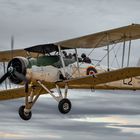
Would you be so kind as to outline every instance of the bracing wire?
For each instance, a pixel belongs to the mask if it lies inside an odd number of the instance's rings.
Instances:
[[[98,63],[97,62],[95,66],[98,66],[104,59],[105,58],[106,58],[108,54],[107,53],[102,57],[101,61],[100,59]],[[109,51],[110,52],[113,50],[116,45],[115,43]]]
[[[117,55],[119,51],[120,47],[119,46],[116,52],[115,51],[113,48],[114,57],[112,61],[111,66],[111,68],[113,64],[116,59],[116,62],[119,69],[120,67],[119,62],[117,58]]]

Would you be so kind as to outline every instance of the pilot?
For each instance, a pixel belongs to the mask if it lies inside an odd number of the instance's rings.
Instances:
[[[72,54],[70,52],[68,55],[68,58],[72,59]]]
[[[82,58],[79,57],[77,55],[76,57],[76,53],[74,53],[73,56],[74,59],[77,60],[77,58],[78,57],[78,58],[78,62],[82,62]]]
[[[68,56],[66,51],[64,51],[62,52],[64,57],[67,58]]]
[[[73,53],[72,56],[72,58],[76,60],[76,53]]]
[[[91,63],[91,59],[90,58],[86,56],[87,55],[83,53],[81,56],[82,58],[82,62],[89,63]]]

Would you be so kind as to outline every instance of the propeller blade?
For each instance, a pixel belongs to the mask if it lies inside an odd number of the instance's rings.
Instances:
[[[13,58],[13,54],[14,44],[14,36],[11,36],[11,60]]]
[[[15,76],[16,76],[23,81],[24,81],[25,85],[25,92],[28,93],[28,88],[29,90],[28,85],[28,81],[26,77],[22,74],[16,71],[14,71]]]
[[[7,80],[5,79],[9,76],[9,72],[5,73],[0,79],[0,84],[5,80]]]

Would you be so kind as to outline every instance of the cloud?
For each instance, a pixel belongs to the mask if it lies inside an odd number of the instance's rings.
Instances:
[[[105,0],[101,1],[95,0],[93,1],[89,0],[87,1],[81,0],[79,5],[79,1],[66,1],[60,0],[59,2],[55,0],[44,0],[36,1],[38,0],[23,1],[11,0],[13,1],[5,0],[1,0],[0,5],[1,5],[0,14],[1,25],[0,26],[1,34],[0,32],[1,44],[1,49],[4,45],[8,49],[9,47],[11,34],[14,34],[16,39],[15,44],[15,48],[24,48],[35,44],[51,42],[58,41],[79,36],[104,30],[117,27],[126,25],[135,22],[139,23],[140,19],[138,15],[139,15],[139,8],[138,6],[140,2],[136,0],[134,1],[129,1],[125,2],[114,0],[109,2]]]
[[[70,0],[66,1],[62,0],[59,1],[55,0],[39,0],[41,1],[35,0],[24,1],[10,0],[0,0],[0,18],[1,22],[0,27],[1,32],[0,33],[0,50],[10,49],[10,39],[11,35],[15,35],[15,42],[14,49],[20,48],[24,48],[39,44],[46,43],[50,43],[72,38],[102,31],[127,25],[133,23],[140,23],[139,13],[139,9],[140,1],[135,0],[131,1],[131,0],[126,1],[116,0],[109,1],[103,0],[101,1],[97,0],[93,0],[95,1],[89,0],[85,1],[85,0],[78,1]],[[139,58],[139,42],[135,43],[132,42],[132,47],[133,47],[131,55],[131,65],[135,66]],[[92,53],[91,57],[98,59],[100,59],[104,56],[105,52],[101,48]],[[118,55],[119,56],[123,55],[120,48]],[[101,64],[106,64],[106,60],[105,58]],[[121,63],[120,57],[118,57],[118,61]],[[114,65],[116,68],[117,64],[115,61]],[[87,54],[91,50],[86,50]],[[114,53],[110,56],[113,57]]]
[[[129,92],[121,91],[121,93],[109,91],[97,91],[94,93],[92,93],[87,90],[81,91],[83,90],[69,90],[70,96],[69,94],[69,99],[71,99],[73,107],[71,112],[69,114],[65,115],[60,114],[57,108],[57,103],[49,96],[42,96],[38,101],[33,108],[32,113],[33,111],[33,116],[30,121],[26,122],[20,119],[17,113],[18,111],[18,107],[23,103],[23,99],[14,100],[8,101],[0,101],[0,111],[1,109],[0,118],[1,118],[0,125],[3,129],[1,129],[1,133],[5,133],[16,134],[19,136],[26,136],[22,139],[32,139],[39,138],[43,139],[47,138],[61,139],[72,139],[76,138],[84,139],[88,138],[89,140],[94,138],[95,140],[104,139],[104,138],[109,139],[128,139],[128,140],[133,138],[135,140],[139,139],[139,133],[134,133],[139,130],[139,116],[140,116],[139,112],[139,103],[138,103],[140,96],[137,92]],[[128,129],[129,127],[129,131],[124,131]],[[135,129],[135,131],[132,130]]]

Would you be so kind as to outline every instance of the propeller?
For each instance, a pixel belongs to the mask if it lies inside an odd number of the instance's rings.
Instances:
[[[14,36],[11,36],[11,58],[10,62],[9,62],[7,67],[7,71],[0,79],[0,84],[6,80],[8,77],[10,81],[15,84],[20,84],[18,83],[24,82],[25,86],[25,91],[27,94],[28,90],[28,82],[29,84],[27,77],[26,79],[26,74],[27,62],[24,61],[26,61],[25,58],[21,57],[15,57],[13,58],[14,41]]]
[[[11,60],[13,58],[13,54],[14,46],[14,36],[12,34],[11,39]]]
[[[29,83],[27,78],[26,77],[26,65],[27,67],[25,60],[25,58],[19,57],[14,57],[13,59],[14,53],[13,55],[14,45],[14,36],[11,36],[11,59],[8,64],[7,68],[7,72],[0,78],[0,84],[6,80],[8,77],[10,81],[15,84],[20,84],[18,83],[24,82],[25,86],[25,92],[28,92],[28,83]]]
[[[17,77],[24,82],[25,86],[25,92],[28,93],[29,86],[28,85],[28,79],[22,74],[16,71],[14,71],[15,76]]]
[[[4,81],[5,81],[8,76],[10,75],[9,72],[5,73],[0,79],[0,84]]]
[[[6,78],[9,78],[7,77],[13,76],[24,82],[25,86],[25,92],[28,93],[28,88],[29,90],[28,86],[29,88],[28,83],[29,83],[27,78],[21,73],[17,72],[19,71],[14,70],[14,69],[11,65],[8,69],[8,70],[0,79],[0,84],[6,80]]]

